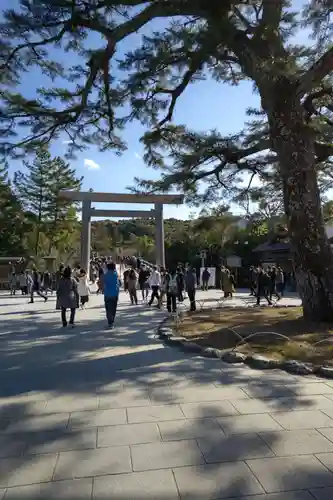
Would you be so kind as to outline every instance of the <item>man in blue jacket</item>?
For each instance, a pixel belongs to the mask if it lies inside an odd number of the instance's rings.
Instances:
[[[120,285],[118,275],[117,275],[115,263],[109,262],[107,265],[107,271],[103,277],[103,285],[105,305],[106,315],[108,323],[108,327],[112,329],[113,327],[117,308],[119,293],[119,289]]]

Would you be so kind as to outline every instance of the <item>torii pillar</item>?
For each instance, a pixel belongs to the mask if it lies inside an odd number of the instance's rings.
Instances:
[[[90,274],[90,263],[91,241],[91,200],[82,200],[82,219],[81,242],[81,266],[86,270],[88,277]]]
[[[155,234],[156,258],[156,265],[160,266],[165,267],[165,255],[164,234],[164,230],[163,207],[163,203],[155,203],[155,221],[156,225]]]

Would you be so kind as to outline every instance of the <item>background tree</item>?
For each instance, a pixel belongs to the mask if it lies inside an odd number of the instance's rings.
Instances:
[[[134,245],[135,245],[138,255],[149,261],[153,260],[154,256],[155,248],[155,244],[154,240],[150,237],[146,235],[142,235],[144,236],[137,236],[135,239]]]
[[[48,223],[46,232],[49,240],[49,253],[53,247],[57,247],[61,241],[63,245],[67,238],[66,246],[70,245],[71,239],[70,235],[76,233],[78,228],[78,222],[77,218],[76,205],[66,199],[59,196],[59,192],[63,190],[80,190],[82,185],[83,177],[77,177],[75,169],[70,168],[69,164],[59,157],[56,157],[50,160],[52,167],[49,172],[50,179],[49,186],[49,198],[47,204],[47,211],[46,216]]]
[[[101,255],[107,255],[111,254],[111,249],[113,249],[115,245],[116,241],[115,242],[112,236],[112,225],[107,221],[94,221],[92,224],[92,230],[91,241],[93,252],[96,252]]]
[[[49,174],[50,164],[50,153],[44,148],[37,152],[33,164],[23,160],[24,167],[27,169],[27,173],[19,171],[15,172],[14,179],[15,192],[25,210],[30,213],[34,219],[33,244],[34,255],[38,256],[39,251],[40,233],[46,229],[45,223],[46,219],[47,211],[50,178]]]
[[[21,10],[5,12],[2,28],[1,59],[1,141],[5,153],[18,154],[46,143],[66,132],[71,140],[69,152],[94,142],[103,149],[114,148],[120,152],[125,146],[118,133],[131,119],[139,119],[151,129],[145,136],[146,162],[162,170],[161,181],[141,183],[142,189],[166,191],[173,186],[186,192],[189,200],[211,202],[225,196],[234,196],[251,184],[251,179],[257,175],[263,180],[273,169],[281,179],[284,207],[288,225],[299,292],[302,298],[304,314],[307,318],[331,321],[333,317],[333,256],[325,234],[320,199],[319,171],[330,170],[330,158],[332,154],[332,75],[333,61],[331,4],[329,0],[303,2],[304,8],[293,13],[291,0],[205,1],[126,0],[74,3],[70,0],[46,0],[42,3],[21,1]],[[170,124],[177,101],[190,83],[209,76],[236,85],[242,79],[252,80],[261,100],[261,110],[251,110],[253,124],[237,135],[222,138],[216,131],[201,133]],[[12,90],[35,64],[51,79],[57,76],[69,81],[67,88],[48,86],[36,89],[36,100]],[[123,40],[156,19],[165,19],[164,26],[143,37],[141,45],[131,52],[117,52]],[[83,58],[70,69],[51,56],[51,45],[78,53]],[[318,45],[299,46],[292,37],[305,26],[311,30]],[[85,42],[89,32],[96,33],[103,40],[97,49],[86,48]],[[124,117],[124,105],[130,103],[129,116]],[[22,138],[14,135],[27,130],[31,131]],[[112,71],[116,64],[123,74]],[[204,180],[206,189],[199,191]]]
[[[5,164],[1,164],[0,167],[0,254],[3,256],[26,256],[27,250],[24,244],[24,237],[25,233],[32,229],[25,214],[19,201],[13,192],[11,186],[8,176],[8,166]]]
[[[71,233],[77,223],[76,214],[73,210],[73,203],[59,197],[59,191],[63,189],[79,189],[82,182],[82,178],[77,178],[74,170],[59,157],[52,159],[49,152],[46,148],[42,148],[36,152],[36,155],[32,163],[24,161],[26,172],[16,171],[14,177],[14,181],[15,191],[25,210],[30,213],[34,220],[33,243],[34,254],[38,256],[40,251],[50,253],[53,246],[57,244],[58,238],[65,229]],[[47,248],[41,248],[40,241],[40,236],[43,232],[48,241]]]

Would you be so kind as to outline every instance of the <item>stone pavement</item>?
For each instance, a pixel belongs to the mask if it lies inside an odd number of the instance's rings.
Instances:
[[[218,360],[200,358],[165,346],[154,338],[154,330],[165,313],[144,306],[128,307],[128,297],[122,294],[116,328],[113,332],[103,330],[105,323],[101,297],[92,297],[88,309],[78,313],[76,330],[62,329],[54,298],[45,304],[37,298],[34,305],[28,305],[25,298],[0,296],[0,500],[201,500],[224,499],[261,500],[331,500],[333,496],[333,382],[313,377],[298,377],[278,371],[259,372],[244,366],[230,366]],[[213,302],[220,292],[200,293],[198,297]],[[241,304],[246,295],[239,295],[235,302]],[[298,299],[283,299],[289,303]]]

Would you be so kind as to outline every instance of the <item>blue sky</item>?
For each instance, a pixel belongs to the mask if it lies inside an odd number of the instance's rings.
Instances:
[[[240,131],[244,125],[246,107],[258,107],[259,100],[258,96],[253,94],[251,82],[243,82],[237,88],[210,80],[190,85],[179,101],[174,117],[174,123],[184,124],[194,129],[204,131],[215,128],[223,134],[230,134]],[[127,187],[132,184],[133,177],[156,178],[158,173],[146,167],[142,159],[143,151],[139,141],[144,129],[137,121],[127,126],[123,135],[128,144],[128,149],[120,158],[111,152],[101,153],[93,147],[77,155],[77,159],[70,162],[77,171],[78,175],[84,175],[83,189],[87,190],[91,188],[95,191],[116,192],[125,192]],[[185,206],[179,207],[165,206],[165,216],[186,219],[194,210]],[[24,80],[24,95],[34,95],[36,80],[32,74]],[[121,53],[131,49],[139,41],[139,35],[134,35],[120,46]],[[52,144],[51,151],[54,155],[64,155],[66,146],[62,139]],[[66,65],[77,64],[77,54],[66,54]],[[139,209],[140,205],[107,205],[109,209],[116,208]],[[11,171],[23,168],[19,162],[11,163]],[[14,2],[7,0],[3,0],[2,8],[12,6]],[[160,28],[162,24],[158,20],[147,29]],[[90,45],[95,45],[97,41],[93,34],[89,39]],[[40,86],[46,83],[38,76]],[[104,208],[100,203],[97,208]],[[236,212],[238,207],[233,207]]]
[[[239,131],[244,125],[246,107],[256,105],[259,97],[253,96],[251,84],[243,83],[237,88],[219,84],[211,81],[207,81],[192,85],[183,96],[176,109],[175,122],[187,124],[194,129],[205,131],[216,127],[221,133],[226,134]],[[84,176],[84,189],[93,189],[97,191],[124,192],[129,185],[133,185],[133,177],[158,178],[158,173],[152,169],[148,169],[142,160],[143,150],[139,140],[144,129],[139,123],[132,123],[125,131],[124,136],[128,144],[128,150],[120,157],[111,152],[101,153],[95,148],[91,148],[83,153],[79,153],[77,160],[72,162],[79,174]],[[177,207],[165,206],[165,217],[188,218],[193,209],[185,206]],[[65,150],[65,146],[60,143],[54,143],[51,149],[54,154],[61,155]],[[108,208],[123,208],[134,209],[140,206],[108,205]],[[87,165],[87,160],[91,160],[92,165]],[[99,168],[94,168],[94,164],[98,164]],[[102,203],[97,206],[102,208]]]

